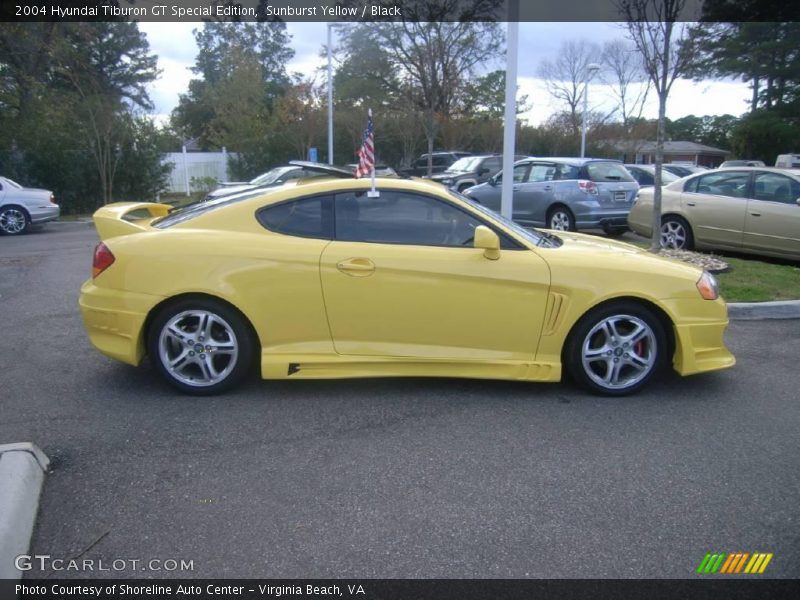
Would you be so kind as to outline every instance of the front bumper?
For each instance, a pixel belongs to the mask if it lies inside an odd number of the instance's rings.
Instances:
[[[163,298],[150,295],[97,287],[91,279],[82,284],[79,302],[82,319],[91,342],[102,354],[135,366],[139,364],[145,353],[144,326],[148,314]]]
[[[46,206],[37,207],[29,209],[31,224],[39,224],[58,219],[60,215],[60,205],[51,204]]]
[[[732,367],[737,361],[724,344],[724,333],[729,323],[727,316],[727,308],[722,298],[714,301],[682,299],[667,301],[668,310],[678,317],[673,317],[675,341],[675,352],[673,358],[673,366],[680,375],[689,375]],[[693,315],[691,320],[679,316],[687,314]]]

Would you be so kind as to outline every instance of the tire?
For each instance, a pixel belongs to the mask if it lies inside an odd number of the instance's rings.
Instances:
[[[568,371],[579,385],[597,394],[608,396],[622,396],[634,393],[663,372],[669,360],[668,337],[661,322],[651,310],[637,303],[620,301],[609,304],[589,312],[579,320],[570,335],[565,354],[565,360]]]
[[[694,242],[693,233],[691,227],[686,220],[681,217],[674,215],[669,215],[662,218],[660,242],[662,248],[667,248],[689,250],[694,250]]]
[[[28,230],[30,223],[27,212],[22,207],[12,205],[0,207],[0,232],[6,235],[19,235],[24,233]]]
[[[547,215],[547,228],[549,229],[561,231],[576,231],[575,218],[569,209],[563,206],[558,205],[549,209]]]
[[[245,377],[253,363],[255,346],[254,335],[241,313],[223,303],[209,298],[187,298],[168,305],[155,316],[149,328],[147,345],[150,358],[164,378],[177,389],[185,393],[204,396],[217,394],[231,389]]]

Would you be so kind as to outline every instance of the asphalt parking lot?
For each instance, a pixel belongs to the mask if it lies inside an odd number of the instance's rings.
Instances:
[[[115,572],[115,576],[268,577],[497,577],[691,577],[706,552],[773,552],[767,576],[800,577],[800,321],[733,322],[726,340],[740,363],[732,370],[684,379],[670,378],[636,397],[610,400],[587,395],[570,386],[446,379],[267,382],[255,380],[227,396],[199,399],[174,394],[148,365],[135,369],[103,357],[91,348],[80,322],[76,301],[80,284],[90,274],[95,231],[86,223],[55,223],[24,237],[0,237],[0,305],[2,311],[0,443],[34,441],[53,459],[44,490],[31,552],[64,558],[193,560],[191,572]],[[59,577],[86,577],[86,572],[60,572]]]

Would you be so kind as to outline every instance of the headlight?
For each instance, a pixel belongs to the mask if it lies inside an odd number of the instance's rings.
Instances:
[[[443,179],[439,181],[444,185],[449,187],[450,186],[454,183],[453,179]]]
[[[696,284],[698,290],[703,298],[707,300],[716,300],[719,296],[719,290],[717,280],[713,275],[706,271],[705,270]]]

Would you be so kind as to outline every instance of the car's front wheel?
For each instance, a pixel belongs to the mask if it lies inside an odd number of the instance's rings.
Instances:
[[[148,341],[149,356],[163,376],[174,386],[184,392],[196,395],[212,395],[229,389],[238,383],[247,373],[252,363],[254,349],[253,336],[243,317],[235,310],[221,302],[204,298],[188,298],[167,306],[156,315],[149,330]]]
[[[566,354],[567,367],[575,380],[585,388],[604,395],[615,396],[627,395],[638,390],[664,369],[668,359],[668,345],[666,332],[659,319],[646,307],[632,302],[617,302],[588,313],[578,323],[571,334]]]
[[[7,235],[18,235],[23,233],[28,229],[29,223],[27,215],[23,209],[15,206],[8,206],[0,209],[0,231]]]

